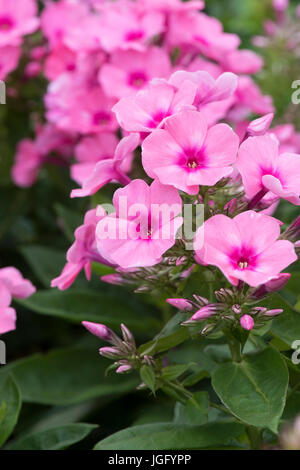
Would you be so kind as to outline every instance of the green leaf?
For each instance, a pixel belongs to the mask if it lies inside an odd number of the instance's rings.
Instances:
[[[262,428],[269,428],[276,434],[279,420],[282,414],[285,404],[288,381],[288,374],[287,367],[280,354],[274,349],[270,347],[261,352],[244,358],[242,362],[238,363],[234,363],[230,362],[221,364],[213,373],[212,378],[212,384],[214,389],[225,406],[238,418],[251,425]]]
[[[244,427],[238,423],[228,422],[216,422],[199,426],[195,426],[170,423],[159,423],[136,426],[125,429],[110,436],[101,441],[95,446],[95,450],[184,450],[201,449],[226,446],[243,433]]]
[[[36,245],[32,245],[30,246],[25,246],[21,248],[21,252],[39,280],[42,282],[45,287],[49,287],[52,279],[58,276],[63,267],[66,262],[66,255],[65,251]]]
[[[53,428],[34,434],[25,437],[14,442],[13,445],[9,446],[9,450],[62,450],[82,440],[90,434],[90,432],[99,426],[96,425],[81,423],[75,423]]]
[[[205,424],[208,420],[209,396],[207,392],[196,392],[193,397],[189,399],[185,405],[180,403],[176,403],[175,411],[175,415],[174,422],[178,424],[182,424],[199,425]]]
[[[105,377],[105,370],[109,362],[98,356],[97,349],[93,350],[78,347],[53,351],[45,355],[39,354],[19,361],[9,366],[9,370],[12,374],[21,391],[22,397],[25,402],[30,402],[53,405],[65,405],[78,403],[96,397],[98,398],[116,396],[126,393],[133,389],[137,384],[136,379],[130,375],[119,377],[113,375]]]
[[[272,325],[271,329],[271,333],[285,342],[291,345],[296,340],[300,340],[300,313],[298,312],[287,302],[278,294],[273,294],[269,300],[266,306],[270,309],[276,309],[280,308],[284,310],[283,313],[274,319]]]
[[[154,395],[155,393],[155,384],[156,380],[155,375],[153,368],[147,365],[143,365],[140,370],[140,375],[141,379],[153,393]]]
[[[195,364],[191,363],[191,364],[183,365],[178,364],[164,367],[162,370],[162,377],[166,380],[170,381],[174,380],[180,376]]]
[[[52,290],[40,291],[27,299],[22,300],[18,300],[18,303],[39,314],[52,316],[62,318],[68,321],[78,323],[86,321],[105,323],[109,327],[119,327],[122,322],[126,319],[126,325],[136,331],[148,331],[156,327],[157,322],[154,318],[148,317],[145,311],[145,306],[136,302],[129,296],[118,296],[108,293],[89,290],[73,289],[61,292],[57,290],[51,289]]]
[[[163,329],[155,338],[155,339],[139,347],[140,354],[157,354],[168,350],[173,348],[177,346],[189,338],[190,336],[188,328],[181,326],[180,323],[185,320],[186,316],[182,313],[178,313],[167,323]]]
[[[10,435],[13,431],[18,419],[19,414],[21,407],[21,398],[19,390],[15,382],[11,376],[6,376],[0,377],[0,447],[4,444]]]

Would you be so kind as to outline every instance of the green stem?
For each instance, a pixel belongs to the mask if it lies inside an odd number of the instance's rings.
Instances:
[[[242,354],[242,346],[240,342],[233,336],[229,330],[224,330],[224,333],[227,339],[227,340],[230,350],[233,362],[241,362],[243,357]]]
[[[262,432],[260,429],[256,428],[253,426],[248,426],[247,429],[247,433],[249,438],[250,444],[252,450],[259,450],[261,447],[262,435],[261,437]]]

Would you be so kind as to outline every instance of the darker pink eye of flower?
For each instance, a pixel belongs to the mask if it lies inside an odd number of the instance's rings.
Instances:
[[[180,155],[179,160],[179,166],[184,167],[189,171],[197,170],[205,167],[207,158],[206,157],[204,148],[198,149],[194,149],[190,148],[192,149],[187,149]]]
[[[110,114],[104,111],[100,111],[96,113],[95,113],[93,117],[93,124],[98,125],[105,125],[109,123],[111,118]]]
[[[140,30],[131,30],[126,34],[125,39],[127,41],[133,41],[141,39],[144,37],[144,31]]]
[[[148,82],[148,78],[146,74],[142,71],[137,71],[130,74],[128,82],[130,86],[131,86],[138,89],[144,87],[147,82]]]
[[[14,22],[11,18],[7,16],[2,16],[4,17],[0,17],[0,31],[3,32],[9,31],[13,28],[15,23]]]
[[[196,41],[200,43],[204,46],[209,46],[210,44],[208,40],[203,36],[199,35],[196,35],[194,38]]]
[[[158,111],[157,113],[152,116],[152,120],[147,123],[147,127],[155,129],[161,122],[162,120],[171,115],[169,112],[163,111]]]
[[[237,249],[232,252],[230,256],[230,259],[232,264],[235,270],[236,269],[241,270],[252,269],[256,266],[256,262],[257,256],[253,250],[248,248],[240,248],[242,249]]]

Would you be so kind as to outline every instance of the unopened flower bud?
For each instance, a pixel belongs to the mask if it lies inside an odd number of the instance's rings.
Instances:
[[[236,304],[232,306],[232,309],[233,313],[237,314],[241,314],[242,310],[241,306],[237,304]]]
[[[238,205],[238,202],[236,198],[233,198],[232,200],[227,203],[224,207],[225,212],[226,210],[227,215],[234,215],[236,213]]]
[[[117,346],[121,345],[122,343],[121,339],[110,329],[104,325],[91,322],[83,321],[82,324],[91,334],[100,338],[105,341],[109,342]]]
[[[194,298],[200,307],[204,306],[209,304],[209,300],[201,296],[197,295],[193,295]]]
[[[283,233],[281,238],[288,240],[295,243],[296,242],[299,240],[300,236],[300,216],[298,216],[296,220],[290,225],[284,233]]]
[[[118,348],[110,347],[103,347],[99,349],[99,354],[104,357],[115,360],[120,358],[121,356],[122,358],[122,350],[121,352]]]
[[[264,316],[268,316],[270,317],[279,315],[284,312],[283,311],[282,309],[275,309],[271,310],[267,310],[264,314]]]
[[[123,277],[118,274],[108,274],[110,275],[105,275],[101,277],[101,280],[106,283],[113,285],[122,285],[123,283]]]
[[[121,374],[131,371],[133,369],[131,365],[127,364],[129,365],[121,365],[116,371],[116,373]]]
[[[171,305],[180,310],[186,311],[190,311],[192,309],[192,305],[188,300],[184,299],[170,299],[172,298],[168,299],[167,298],[166,302]]]
[[[134,347],[136,347],[136,345],[134,337],[130,330],[125,326],[127,325],[121,324],[121,328],[123,337],[125,342]]]
[[[274,117],[274,113],[270,113],[252,121],[249,125],[247,129],[247,131],[248,135],[253,136],[261,136],[265,134],[267,132],[271,125],[272,121]]]
[[[240,325],[241,323],[242,328],[248,331],[252,330],[254,326],[254,322],[253,318],[249,315],[245,314],[247,315],[243,315],[240,320]]]

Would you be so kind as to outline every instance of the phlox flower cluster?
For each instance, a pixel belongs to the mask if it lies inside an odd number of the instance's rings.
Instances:
[[[134,285],[139,292],[169,286],[174,295],[180,282],[187,282],[194,272],[208,269],[221,280],[223,288],[215,291],[215,299],[169,299],[169,303],[192,314],[191,323],[222,318],[248,331],[282,311],[246,305],[282,287],[290,276],[282,272],[298,259],[300,232],[297,220],[287,231],[282,230],[282,222],[272,216],[280,200],[300,206],[300,159],[299,139],[291,125],[271,127],[275,110],[270,97],[263,95],[253,77],[263,66],[262,59],[254,52],[240,49],[240,37],[224,32],[221,22],[203,13],[203,1],[158,0],[74,1],[47,2],[40,17],[40,28],[43,38],[39,50],[31,51],[49,83],[44,99],[46,124],[38,124],[35,139],[20,142],[12,174],[14,181],[23,187],[33,184],[43,163],[50,160],[67,163],[75,186],[71,198],[92,196],[110,183],[120,185],[113,195],[113,206],[108,212],[101,205],[87,212],[83,225],[76,230],[74,243],[67,254],[67,263],[60,276],[52,281],[52,286],[63,290],[69,288],[81,270],[90,278],[92,263],[106,264],[116,271],[103,279],[107,282]],[[191,250],[186,250],[184,233],[179,240],[177,235],[184,223],[182,208],[186,204],[203,207],[203,221],[196,227]]]

